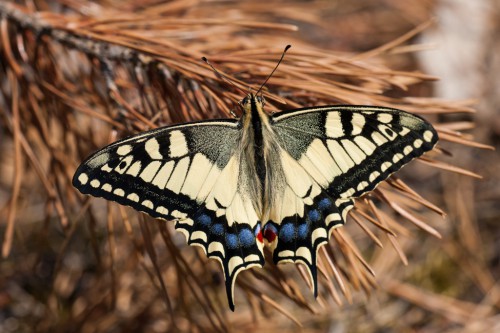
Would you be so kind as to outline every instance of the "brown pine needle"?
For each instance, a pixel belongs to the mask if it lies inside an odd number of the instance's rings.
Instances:
[[[406,267],[408,264],[408,260],[398,241],[394,234],[387,234],[388,238],[391,244],[395,250],[401,260],[401,261]],[[382,213],[382,212],[379,211],[371,200],[365,200],[369,207],[372,212],[380,222],[383,225],[387,225],[387,223]]]
[[[483,144],[465,139],[458,136],[453,135],[440,131],[439,134],[440,139],[443,140],[456,143],[461,144],[465,146],[473,147],[483,149],[494,150],[496,149],[492,146]]]
[[[483,177],[471,171],[463,169],[459,167],[451,165],[447,163],[439,161],[429,159],[425,157],[419,157],[419,158],[415,160],[418,161],[428,165],[430,165],[437,168],[454,172],[460,174],[472,177],[479,179],[482,179]]]
[[[354,220],[363,230],[379,247],[383,248],[383,246],[381,242],[368,228],[354,213],[351,213],[350,215]]]
[[[17,207],[23,173],[21,147],[21,138],[19,112],[19,88],[17,80],[12,72],[8,71],[8,76],[12,91],[12,103],[11,107],[12,117],[12,128],[14,143],[14,157],[13,161],[14,165],[14,179],[12,187],[12,193],[9,202],[10,205],[8,210],[7,225],[3,239],[2,250],[2,257],[6,258],[10,253],[13,241],[14,225],[17,211]],[[2,20],[1,27],[2,25],[2,32],[5,28]]]
[[[303,327],[300,321],[294,316],[279,304],[271,298],[265,294],[262,294],[261,297],[264,302],[270,305],[288,318],[298,326]]]

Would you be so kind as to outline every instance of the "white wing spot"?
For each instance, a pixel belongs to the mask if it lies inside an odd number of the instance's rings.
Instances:
[[[209,254],[215,252],[221,252],[223,256],[225,256],[225,252],[222,243],[218,242],[211,242],[208,247],[208,252]]]
[[[200,203],[206,200],[209,194],[211,193],[214,186],[218,179],[221,172],[221,170],[214,163],[210,169],[210,170],[197,195],[196,200],[199,204]]]
[[[349,206],[346,206],[342,212],[341,212],[343,220],[345,221],[347,217],[347,215],[350,209],[352,209],[353,206],[351,205],[347,205]]]
[[[305,154],[310,160],[315,167],[316,170],[309,168],[306,169],[317,182],[324,186],[328,186],[328,183],[332,181],[334,177],[340,175],[342,172],[334,161],[324,143],[320,139],[316,139],[311,142]],[[299,160],[299,164],[301,164],[302,160],[304,157]],[[321,174],[317,175],[316,169]],[[324,178],[326,182],[322,181]]]
[[[331,222],[338,222],[342,221],[340,214],[336,213],[331,213],[333,214],[329,214],[325,219],[325,222],[328,226]],[[325,232],[325,236],[326,238],[326,234]]]
[[[178,224],[179,223],[183,225],[186,225],[193,226],[194,222],[193,220],[188,218],[186,218],[178,220]]]
[[[310,177],[307,173],[304,168],[299,165],[289,154],[283,153],[282,152],[281,157],[282,165],[284,166],[283,170],[285,175],[286,181],[290,187],[298,197],[304,197],[309,189],[313,184]]]
[[[286,217],[292,216],[298,214],[301,218],[303,215],[303,209],[299,212],[299,207],[303,208],[303,204],[299,202],[297,196],[289,186],[285,186],[283,193],[282,200],[280,200],[281,205],[281,209],[274,209],[273,211],[279,214],[277,217],[271,216],[270,219],[280,221]]]
[[[409,145],[405,147],[403,151],[404,154],[406,155],[410,154],[413,150],[413,147]]]
[[[90,183],[91,186],[95,188],[98,188],[100,185],[100,181],[96,179],[93,179]]]
[[[342,198],[348,198],[352,197],[352,195],[356,192],[354,188],[350,188],[350,189],[346,191],[339,196]]]
[[[105,183],[101,188],[103,190],[107,192],[111,192],[112,191],[112,187],[109,183]]]
[[[260,260],[259,256],[255,254],[251,254],[247,256],[246,256],[244,260],[245,262],[258,261]]]
[[[226,209],[222,208],[221,209],[217,209],[216,212],[215,211],[217,217],[220,217],[225,215],[226,213]]]
[[[190,160],[189,157],[185,157],[178,162],[166,186],[168,189],[177,194],[179,194],[182,186],[185,180],[186,175],[188,170]]]
[[[400,130],[399,135],[404,136],[409,133],[411,132],[408,128],[404,127],[403,127],[401,131]]]
[[[153,202],[149,200],[144,200],[142,203],[142,205],[150,209],[153,209],[154,207]]]
[[[362,136],[358,136],[353,139],[358,146],[363,150],[365,154],[369,156],[374,152],[376,148],[375,144],[374,144],[366,138]]]
[[[160,189],[164,189],[170,177],[175,164],[175,162],[174,161],[170,161],[166,163],[165,163],[158,172],[152,182],[152,184],[157,185]]]
[[[418,139],[417,138],[414,142],[414,147],[416,148],[420,148],[422,146],[423,142],[422,140]]]
[[[366,157],[366,155],[350,140],[345,139],[341,141],[345,149],[349,155],[356,164],[360,164]]]
[[[175,131],[170,132],[170,157],[173,158],[180,157],[185,155],[189,153],[188,148],[187,142],[185,136],[182,132],[178,130],[173,130]]]
[[[83,173],[81,173],[78,177],[78,179],[82,185],[84,185],[88,182],[88,178],[89,179],[87,174]]]
[[[363,181],[359,183],[357,187],[357,191],[363,191],[369,184],[368,182],[364,181]]]
[[[290,250],[282,250],[284,251],[280,251],[278,255],[280,257],[294,257],[294,252]]]
[[[139,197],[136,193],[132,193],[128,195],[127,198],[128,199],[135,202],[139,202]]]
[[[157,212],[161,214],[166,215],[168,214],[168,209],[166,209],[166,208],[162,206],[158,206],[156,209],[156,213]]]
[[[163,159],[163,157],[160,152],[160,150],[159,152],[160,146],[157,140],[154,137],[145,142],[145,149],[146,151],[152,159]]]
[[[308,263],[312,263],[312,258],[310,250],[306,247],[302,246],[296,250],[296,255],[304,258]]]
[[[353,126],[352,135],[359,135],[362,131],[365,124],[365,118],[362,114],[358,113],[353,113],[352,124]]]
[[[141,161],[135,161],[127,171],[126,174],[133,175],[131,176],[137,177],[140,171],[142,166]]]
[[[349,155],[341,145],[335,140],[329,140],[328,139],[327,144],[332,156],[334,156],[336,162],[342,171],[342,172],[346,172],[356,164],[354,162]]]
[[[430,130],[428,130],[424,132],[423,137],[425,141],[430,142],[431,142],[434,135]]]
[[[114,190],[113,193],[118,196],[123,197],[125,194],[124,190],[120,188],[118,188]]]
[[[317,238],[327,238],[327,233],[325,229],[323,228],[316,228],[312,233],[311,238],[312,244],[314,244]],[[327,217],[325,221],[326,224],[330,223],[330,221],[335,220],[337,220],[336,217],[329,219],[329,217],[333,215],[337,215],[340,220],[340,215],[336,213],[335,214],[331,214],[328,216]]]
[[[132,146],[130,145],[123,145],[119,147],[118,147],[117,151],[116,151],[118,155],[124,156],[128,154],[132,151]]]
[[[385,113],[379,113],[377,116],[378,121],[384,123],[390,123],[392,121],[393,117],[391,114]]]
[[[372,140],[379,146],[383,145],[384,143],[388,142],[387,138],[383,136],[380,132],[376,131],[374,131],[371,136],[372,136]]]
[[[325,124],[325,128],[327,136],[333,138],[338,138],[344,136],[344,130],[342,125],[340,112],[336,111],[332,112],[329,112],[327,115]]]
[[[108,165],[107,163],[105,164],[101,167],[101,170],[108,172],[110,172],[114,170],[108,166],[110,165]]]
[[[243,259],[241,257],[235,256],[230,259],[228,264],[229,274],[233,274],[232,273],[235,269],[237,267],[243,263]]]
[[[381,171],[384,172],[392,166],[392,163],[388,162],[384,162],[381,166]]]
[[[375,171],[371,173],[369,177],[369,181],[372,182],[374,182],[376,178],[377,179],[380,175],[381,174],[377,171]]]
[[[160,168],[162,164],[162,162],[158,161],[153,161],[147,165],[144,169],[140,175],[140,178],[147,182],[151,182],[157,173]]]
[[[215,206],[215,199],[224,207],[229,207],[236,193],[238,184],[239,168],[239,161],[234,155],[229,161],[225,168],[222,171],[218,179],[223,179],[226,181],[217,181],[214,186],[208,198],[209,198],[211,207]],[[215,208],[209,208],[213,210]]]
[[[401,160],[404,156],[403,154],[398,153],[394,155],[393,159],[393,163],[396,163]]]
[[[186,176],[186,178],[181,190],[181,193],[188,195],[190,198],[195,199],[200,191],[202,186],[204,183],[210,170],[211,170],[212,164],[203,154],[198,153],[194,156],[188,173]]]
[[[201,240],[206,243],[207,241],[207,236],[204,232],[200,231],[196,231],[191,234],[191,240]]]
[[[187,214],[179,211],[177,210],[175,210],[170,214],[174,217],[178,219],[185,219],[187,216]]]

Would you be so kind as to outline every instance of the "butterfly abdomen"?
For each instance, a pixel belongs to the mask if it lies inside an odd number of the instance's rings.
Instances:
[[[256,172],[261,188],[264,188],[265,184],[266,174],[266,170],[264,146],[264,141],[263,128],[261,118],[259,115],[259,111],[254,97],[251,100],[251,121],[253,136],[254,138],[253,143],[254,163],[255,161]],[[252,145],[250,142],[248,146]]]

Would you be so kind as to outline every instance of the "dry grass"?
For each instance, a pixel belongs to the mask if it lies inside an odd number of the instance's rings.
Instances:
[[[493,248],[483,249],[481,228],[474,216],[471,178],[482,172],[458,166],[448,155],[465,147],[488,148],[463,132],[472,129],[470,101],[445,101],[421,96],[429,91],[433,77],[414,70],[412,53],[423,47],[409,42],[433,22],[428,20],[433,1],[423,1],[416,5],[402,5],[397,1],[384,1],[382,9],[370,12],[359,2],[273,2],[244,2],[238,5],[222,2],[172,1],[162,5],[154,1],[91,2],[64,0],[0,4],[0,114],[2,134],[0,168],[0,211],[3,260],[0,264],[0,328],[10,330],[107,332],[112,330],[249,331],[299,330],[301,326],[311,332],[339,329],[373,332],[389,328],[395,331],[487,329],[498,323],[499,292],[492,267]],[[154,127],[194,120],[227,117],[242,94],[222,82],[199,58],[206,56],[244,90],[257,87],[268,76],[286,43],[294,45],[265,90],[269,111],[312,105],[340,103],[390,106],[421,114],[434,123],[442,140],[436,149],[412,165],[403,180],[395,176],[358,202],[345,228],[334,230],[330,243],[321,250],[318,257],[320,296],[314,301],[305,271],[301,266],[267,264],[264,270],[248,270],[239,276],[236,288],[237,312],[228,312],[219,264],[206,259],[199,249],[188,248],[170,224],[155,220],[118,205],[79,195],[70,182],[77,165],[91,152],[116,139]],[[338,53],[319,46],[303,33],[333,30],[327,18],[335,13],[340,17],[335,34]],[[397,12],[406,16],[359,47],[376,22],[383,22]],[[444,221],[445,212],[451,212],[452,218]],[[353,34],[353,41],[340,37]]]

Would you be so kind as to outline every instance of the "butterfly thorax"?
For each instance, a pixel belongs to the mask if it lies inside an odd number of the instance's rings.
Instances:
[[[247,174],[247,177],[241,177],[240,183],[243,179],[250,180],[248,184],[240,184],[240,186],[246,186],[250,191],[253,204],[262,222],[265,223],[269,218],[269,211],[276,199],[280,197],[280,191],[283,187],[281,185],[284,178],[278,155],[276,153],[279,149],[279,145],[276,139],[276,135],[272,129],[270,116],[263,109],[264,101],[262,97],[252,94],[248,94],[240,103],[243,109],[243,115],[240,120],[242,128],[242,135],[240,145],[240,151],[244,154],[245,158],[241,159],[242,163],[240,167],[242,172],[241,175]]]

